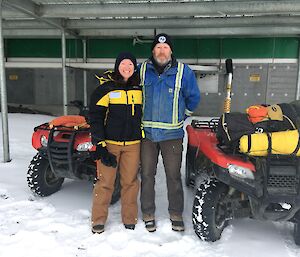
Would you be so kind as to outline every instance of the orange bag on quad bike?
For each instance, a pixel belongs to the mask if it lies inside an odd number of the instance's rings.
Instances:
[[[49,127],[51,128],[57,126],[71,127],[78,128],[88,128],[89,126],[89,125],[84,117],[79,115],[68,115],[64,116],[58,117],[49,122]]]
[[[246,113],[248,114],[248,117],[251,122],[254,123],[260,122],[268,118],[268,111],[267,107],[260,105],[252,105],[246,109]]]

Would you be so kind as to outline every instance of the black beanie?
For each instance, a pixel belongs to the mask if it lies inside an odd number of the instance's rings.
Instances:
[[[156,45],[156,44],[161,43],[165,43],[169,45],[172,51],[173,51],[173,47],[170,36],[164,33],[159,33],[161,34],[156,35],[153,41],[151,49],[152,51]]]
[[[127,59],[131,60],[134,66],[134,70],[138,69],[137,68],[137,62],[135,56],[129,52],[121,52],[117,57],[115,62],[114,71],[118,73],[119,73],[119,69],[118,71],[119,66],[122,61],[122,60]]]

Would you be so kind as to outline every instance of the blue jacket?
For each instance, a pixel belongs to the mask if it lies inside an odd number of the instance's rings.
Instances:
[[[142,121],[146,138],[154,142],[183,138],[184,134],[183,126],[185,117],[191,115],[199,103],[200,99],[200,92],[194,72],[186,65],[176,61],[171,67],[159,75],[150,59],[139,66],[140,70],[141,82],[143,89],[143,117]]]

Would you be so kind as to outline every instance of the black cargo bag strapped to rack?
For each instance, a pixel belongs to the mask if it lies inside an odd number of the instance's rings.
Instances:
[[[300,112],[300,108],[299,104],[293,103],[280,103],[282,104],[278,104],[282,110],[283,114],[290,119],[291,123],[293,123],[296,127],[300,124],[297,125],[297,121],[299,124]]]
[[[300,110],[300,106],[293,104],[286,103],[282,103],[277,105],[282,109],[282,120],[277,120],[270,117],[268,119],[258,122],[254,123],[254,125],[256,133],[273,132],[285,131],[290,130],[296,130],[299,126]]]
[[[249,121],[248,116],[246,113],[234,112],[230,112],[232,113],[223,113],[220,118],[218,123],[217,132],[217,138],[219,142],[220,145],[225,145],[231,147],[233,147],[237,144],[239,139],[244,135],[248,135],[254,133],[255,133],[255,128],[253,124]]]

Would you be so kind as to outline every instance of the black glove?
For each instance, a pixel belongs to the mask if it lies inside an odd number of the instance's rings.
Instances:
[[[117,163],[116,156],[109,152],[108,152],[107,148],[102,146],[103,145],[98,145],[95,152],[93,152],[92,157],[95,160],[101,160],[102,163],[106,166],[115,168],[117,167]]]

